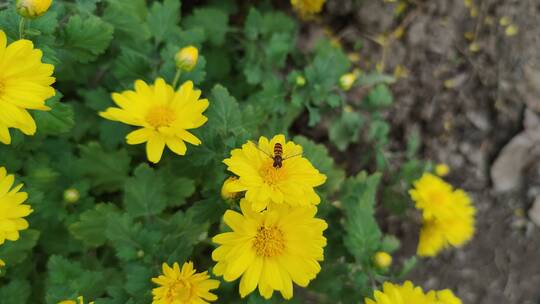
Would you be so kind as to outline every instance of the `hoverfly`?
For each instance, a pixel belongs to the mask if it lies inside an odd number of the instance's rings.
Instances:
[[[275,143],[273,149],[273,155],[271,155],[265,151],[261,149],[258,145],[252,142],[258,150],[262,152],[273,160],[273,167],[276,168],[281,168],[283,164],[283,161],[297,156],[301,156],[303,154],[301,153],[300,153],[283,158],[283,147],[281,143]]]

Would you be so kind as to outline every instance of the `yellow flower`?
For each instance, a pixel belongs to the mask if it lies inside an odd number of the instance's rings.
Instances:
[[[27,193],[18,191],[24,186],[21,183],[12,189],[14,181],[14,175],[7,175],[7,171],[4,167],[0,167],[0,245],[4,243],[6,240],[15,241],[19,239],[19,232],[28,228],[29,224],[24,218],[33,212],[30,206],[23,204],[27,199],[28,197]]]
[[[77,301],[71,300],[65,300],[58,303],[59,304],[84,304],[84,298],[83,296],[79,296],[77,299]],[[94,301],[92,301],[87,304],[94,304]]]
[[[190,71],[196,66],[198,59],[198,49],[195,47],[190,45],[181,49],[181,50],[176,53],[175,58],[177,68],[186,71]]]
[[[415,182],[415,189],[410,190],[411,197],[416,203],[416,208],[420,209],[423,213],[423,223],[417,253],[421,256],[434,256],[447,247],[452,246],[457,247],[461,246],[471,239],[474,233],[475,214],[476,210],[472,204],[469,196],[461,189],[454,190],[451,185],[445,182],[440,178],[430,173],[425,173],[419,180]]]
[[[389,267],[392,263],[392,256],[389,254],[385,252],[377,252],[374,257],[374,259],[375,265],[381,268],[385,268]]]
[[[0,260],[0,267],[5,267],[6,264],[5,263],[1,258]]]
[[[270,141],[265,137],[260,137],[258,146],[249,140],[241,149],[236,149],[231,152],[231,157],[222,161],[228,166],[228,170],[239,177],[238,182],[231,191],[237,192],[246,191],[245,198],[253,204],[253,208],[257,211],[262,211],[271,201],[278,204],[301,205],[311,205],[320,203],[320,198],[313,188],[323,184],[326,180],[326,176],[320,173],[306,158],[302,157],[302,147],[290,141],[286,142],[285,136],[281,134],[273,137]],[[282,161],[277,163],[273,160],[275,145],[282,145]]]
[[[403,285],[399,285],[388,282],[383,283],[383,291],[377,290],[374,293],[373,299],[365,298],[365,304],[441,304],[461,304],[461,301],[448,289],[441,291],[431,291],[426,294],[420,287],[415,287],[410,281],[406,281]]]
[[[438,176],[443,177],[449,174],[450,170],[449,166],[445,164],[441,163],[435,166],[435,172]]]
[[[162,266],[163,275],[156,278],[152,278],[152,282],[160,286],[152,290],[153,298],[152,304],[195,304],[211,302],[217,300],[217,296],[209,291],[219,287],[220,282],[209,278],[207,271],[197,274],[192,262],[186,262],[180,270],[179,263],[174,263],[172,268],[165,263]]]
[[[119,108],[110,107],[104,112],[100,112],[101,116],[107,119],[139,127],[139,129],[127,134],[127,143],[133,145],[146,143],[146,151],[149,161],[156,163],[160,162],[165,145],[176,154],[185,155],[187,148],[185,142],[195,145],[201,144],[200,140],[187,130],[201,127],[208,119],[202,114],[209,105],[208,99],[199,99],[202,91],[194,90],[192,81],[187,81],[176,91],[162,79],[158,78],[152,86],[139,79],[135,83],[135,91],[125,91],[121,93],[113,93],[112,98]]]
[[[350,90],[356,81],[358,77],[358,74],[356,73],[348,73],[343,75],[342,75],[339,80],[340,87],[345,91],[346,91]]]
[[[324,258],[323,249],[326,245],[326,239],[323,235],[323,231],[327,228],[327,223],[323,220],[314,217],[317,211],[316,207],[310,206],[291,207],[286,205],[272,204],[267,210],[260,212],[255,212],[244,198],[240,203],[242,214],[229,210],[224,214],[224,221],[233,231],[216,235],[212,241],[220,245],[212,254],[213,260],[217,262],[213,272],[217,275],[223,276],[226,281],[231,282],[241,277],[239,288],[240,296],[244,297],[255,290],[257,286],[261,295],[267,299],[271,298],[274,290],[280,291],[285,300],[293,297],[293,282],[302,287],[306,287],[310,281],[314,279],[321,269],[319,264]]]
[[[224,200],[230,200],[235,198],[238,196],[239,192],[234,191],[237,186],[238,182],[238,178],[236,177],[229,177],[224,183],[221,190],[221,195]]]
[[[292,4],[294,10],[299,14],[301,18],[305,19],[309,19],[311,18],[318,13],[320,13],[326,0],[291,0],[291,6]]]
[[[453,187],[437,176],[430,173],[424,173],[420,179],[414,182],[414,188],[409,191],[410,196],[415,203],[416,208],[423,211],[423,216],[428,219],[444,214],[444,215],[449,214],[452,210],[454,195]]]
[[[51,110],[45,104],[45,100],[55,95],[55,90],[50,86],[55,82],[55,78],[51,77],[54,69],[53,65],[41,63],[42,51],[38,49],[34,49],[32,41],[22,39],[7,45],[7,38],[4,32],[0,29],[0,101],[1,105],[0,116],[0,142],[7,144],[11,144],[11,137],[9,132],[9,128],[15,128],[20,129],[25,135],[34,135],[36,131],[36,124],[32,117],[27,110]]]
[[[52,4],[52,0],[17,0],[16,3],[17,12],[22,16],[26,18],[35,18],[41,16],[46,13]]]
[[[463,245],[473,237],[475,229],[474,226],[475,219],[474,218],[476,210],[471,204],[470,198],[461,190],[457,190],[453,196],[452,211],[429,219],[424,219],[420,235],[420,239],[417,251],[419,256],[435,256],[442,250],[450,246],[459,247]]]

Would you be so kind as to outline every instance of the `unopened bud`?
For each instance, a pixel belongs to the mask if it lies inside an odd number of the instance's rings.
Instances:
[[[298,75],[295,80],[296,81],[296,85],[300,87],[302,87],[306,84],[306,80],[303,76],[299,75]]]
[[[177,52],[175,56],[176,66],[177,68],[188,72],[192,70],[196,65],[198,60],[198,49],[195,47],[190,45],[181,49],[181,50]]]
[[[45,14],[48,10],[52,4],[52,0],[16,0],[16,7],[18,14],[26,18],[31,18],[31,19],[39,17]]]
[[[237,196],[239,192],[237,189],[238,182],[238,178],[236,177],[229,177],[224,183],[221,190],[221,195],[224,200],[231,200],[237,197]]]
[[[440,163],[435,166],[435,172],[438,176],[443,177],[449,174],[450,170],[450,169],[447,164]]]
[[[392,256],[389,254],[385,252],[379,251],[381,252],[377,252],[374,257],[374,261],[377,267],[382,268],[388,268],[392,263]]]
[[[339,84],[342,90],[347,91],[351,89],[355,82],[358,76],[356,73],[349,73],[342,75],[339,80]]]
[[[65,201],[72,204],[78,202],[80,198],[80,193],[77,189],[73,188],[68,188],[70,189],[65,190],[63,196]]]

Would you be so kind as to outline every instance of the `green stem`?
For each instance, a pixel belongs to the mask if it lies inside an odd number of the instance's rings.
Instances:
[[[174,89],[175,90],[176,90],[178,82],[180,78],[182,70],[181,69],[177,69],[176,74],[173,81],[172,85]]]
[[[21,17],[19,24],[19,35],[20,39],[23,39],[24,38],[25,22],[26,19],[23,17]]]

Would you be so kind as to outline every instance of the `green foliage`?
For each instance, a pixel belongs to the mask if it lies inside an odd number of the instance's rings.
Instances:
[[[199,271],[212,270],[214,263],[210,254],[215,247],[210,238],[223,229],[222,216],[227,209],[238,209],[237,202],[225,201],[220,197],[221,186],[229,175],[222,160],[247,141],[282,133],[303,147],[303,154],[328,180],[316,190],[321,199],[317,215],[327,221],[325,257],[320,274],[305,291],[295,290],[295,298],[287,303],[328,302],[356,303],[372,292],[372,285],[390,277],[401,278],[416,264],[414,258],[385,272],[375,267],[371,258],[376,251],[396,252],[400,245],[398,238],[387,235],[379,228],[376,207],[402,215],[411,204],[407,192],[411,184],[428,166],[416,158],[421,142],[418,134],[411,136],[404,152],[390,150],[390,128],[385,111],[397,102],[391,92],[392,76],[374,72],[360,73],[355,85],[362,89],[350,94],[340,89],[339,78],[353,68],[343,48],[336,47],[327,39],[319,39],[312,47],[298,48],[303,27],[291,12],[275,9],[270,0],[247,4],[230,0],[199,1],[195,4],[173,0],[57,0],[47,14],[27,23],[21,33],[43,51],[43,61],[54,65],[56,95],[47,101],[50,111],[30,111],[37,124],[36,136],[31,137],[13,129],[11,146],[0,145],[0,163],[24,183],[34,212],[28,218],[30,229],[22,231],[20,239],[0,245],[0,257],[8,266],[0,269],[0,302],[9,304],[52,303],[81,296],[100,304],[142,304],[152,302],[152,277],[159,275],[162,263],[193,261]],[[136,79],[152,82],[159,77],[172,84],[176,72],[174,55],[181,47],[194,44],[200,52],[196,68],[180,75],[179,83],[191,80],[210,104],[204,115],[209,119],[201,128],[190,130],[203,142],[199,146],[189,145],[185,157],[166,151],[159,164],[147,163],[144,145],[126,145],[125,136],[136,127],[103,119],[97,113],[113,105],[110,93],[132,90]],[[218,303],[284,303],[279,294],[267,301],[255,293],[242,300],[238,297],[237,283],[221,283]],[[19,39],[19,19],[12,1],[0,8],[0,28],[7,34],[9,43]],[[76,189],[81,197],[75,202],[64,199],[65,189]]]

